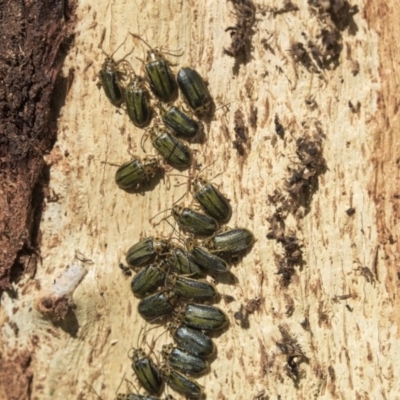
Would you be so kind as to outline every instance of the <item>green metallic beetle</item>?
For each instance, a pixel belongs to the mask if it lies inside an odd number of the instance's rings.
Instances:
[[[150,131],[150,135],[152,142],[153,147],[157,150],[167,163],[168,163],[173,167],[179,169],[185,169],[191,166],[192,156],[190,149],[187,146],[172,135],[166,129],[156,128],[152,128]]]
[[[130,393],[132,394],[118,394],[116,400],[161,400],[159,399],[161,398],[152,396],[146,395],[134,394]],[[167,395],[165,398],[165,400],[174,400],[172,396],[171,395]]]
[[[192,279],[187,277],[174,275],[170,275],[168,278],[168,283],[171,287],[171,291],[177,295],[182,297],[189,298],[199,301],[206,300],[210,300],[214,298],[218,293],[216,287],[212,284],[202,279]]]
[[[116,400],[162,400],[160,399],[162,398],[149,395],[142,395],[137,393],[133,393],[123,394],[119,393],[115,399]],[[175,399],[171,396],[173,395],[168,395],[163,398],[165,400],[173,400]],[[98,396],[100,399],[101,400],[100,396]],[[130,383],[133,385],[131,382]]]
[[[132,267],[138,267],[144,264],[153,260],[163,254],[167,254],[171,246],[169,240],[162,239],[149,237],[135,244],[128,249],[126,256],[126,262]]]
[[[119,61],[115,61],[113,57],[120,47],[125,43],[126,38],[123,43],[117,47],[117,48],[110,56],[106,53],[101,45],[98,46],[106,57],[101,69],[99,73],[100,81],[106,95],[109,100],[114,106],[119,107],[124,100],[124,89],[120,81],[121,75],[125,72],[118,68],[121,64],[130,65],[125,59],[133,50],[126,55]],[[104,39],[105,31],[104,29],[102,36],[101,43]]]
[[[174,106],[172,106],[168,109],[161,107],[161,114],[163,123],[172,130],[175,134],[188,140],[193,140],[200,131],[200,127],[199,123],[190,117],[182,111]]]
[[[231,207],[229,202],[214,185],[201,178],[194,178],[192,185],[192,192],[194,197],[198,201],[205,212],[216,220],[222,222],[226,222],[230,219],[232,211]]]
[[[165,58],[159,50],[151,48],[151,46],[142,38],[138,35],[130,33],[133,37],[142,41],[149,49],[147,55],[145,66],[146,72],[149,80],[150,86],[156,96],[161,100],[166,102],[173,96],[177,88],[177,85],[173,74],[169,66],[169,62]]]
[[[125,89],[125,99],[127,112],[130,119],[134,125],[140,128],[146,126],[149,122],[151,118],[152,112],[149,101],[149,94],[141,77],[134,75],[129,84]]]
[[[149,320],[155,320],[163,317],[173,312],[177,299],[173,293],[168,293],[165,291],[159,291],[142,299],[138,305],[138,312],[144,319]]]
[[[196,113],[201,114],[207,113],[210,111],[211,103],[211,97],[207,88],[202,78],[197,71],[191,68],[186,68],[181,69],[178,73],[177,78],[178,85],[191,109]]]
[[[135,394],[129,393],[131,394],[118,394],[116,398],[116,400],[160,400],[159,397],[157,397],[146,395]]]
[[[164,359],[169,365],[170,367],[183,373],[187,375],[200,375],[208,372],[209,368],[209,363],[201,357],[191,354],[177,347],[172,344],[163,345],[162,350],[162,355]]]
[[[254,236],[250,230],[243,228],[236,228],[228,231],[217,234],[213,237],[205,242],[205,246],[209,248],[212,251],[218,254],[229,255],[227,256],[235,255],[246,250],[254,244],[255,240]]]
[[[172,249],[166,259],[166,261],[173,271],[179,274],[188,275],[192,277],[196,277],[203,276],[204,273],[200,266],[196,263],[190,253],[184,251],[181,247],[176,247]]]
[[[161,168],[159,162],[156,158],[145,157],[143,161],[137,158],[125,163],[118,168],[115,175],[115,181],[119,188],[126,190],[133,189],[137,189],[140,185],[154,177],[158,172]]]
[[[189,233],[200,236],[207,237],[212,236],[218,229],[218,225],[217,221],[213,218],[193,210],[192,209],[177,205],[172,207],[172,214],[177,223],[181,229]]]
[[[182,320],[183,324],[192,328],[203,330],[210,330],[212,331],[221,329],[227,326],[229,322],[227,315],[220,309],[216,307],[210,305],[198,304],[187,304],[186,306],[180,307],[176,310],[175,315],[177,315],[178,320]]]
[[[117,395],[116,400],[161,400],[159,399],[161,398],[148,395],[143,395],[130,393],[128,394],[119,394]]]
[[[204,269],[213,273],[224,273],[230,271],[230,266],[226,262],[226,261],[215,255],[210,253],[207,248],[203,247],[198,241],[192,239],[188,239],[186,244],[189,251],[194,261]]]
[[[117,75],[117,63],[110,57],[106,57],[106,58],[99,73],[101,84],[108,99],[114,106],[119,107],[123,100],[123,90],[119,83]]]
[[[211,338],[201,331],[196,329],[191,328],[185,325],[181,325],[175,321],[168,324],[167,327],[177,345],[191,354],[202,357],[209,357],[215,353],[215,346]]]
[[[190,398],[199,398],[203,397],[204,391],[204,387],[198,384],[198,383],[182,374],[172,369],[166,365],[162,365],[160,369],[161,374],[167,384],[174,390]]]
[[[131,285],[131,289],[134,295],[140,297],[150,293],[163,283],[165,279],[168,266],[164,260],[156,264],[151,264],[144,268],[139,271],[132,280]]]
[[[132,357],[130,357],[133,362],[132,364],[132,368],[136,375],[140,383],[147,392],[158,395],[161,391],[163,387],[163,383],[160,372],[156,367],[150,357],[146,356],[142,349],[139,348],[134,350]]]

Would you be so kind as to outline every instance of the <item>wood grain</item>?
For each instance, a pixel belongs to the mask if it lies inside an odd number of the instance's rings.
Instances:
[[[396,98],[399,76],[395,66],[399,58],[396,17],[400,7],[392,0],[383,6],[377,1],[352,3],[360,8],[351,27],[340,32],[343,48],[336,68],[314,72],[295,62],[288,50],[294,42],[313,40],[322,28],[317,15],[311,13],[306,1],[298,2],[299,11],[279,14],[268,12],[266,2],[258,5],[249,61],[235,69],[234,60],[222,51],[230,45],[230,35],[224,30],[235,23],[231,2],[140,1],[91,3],[83,0],[79,5],[75,43],[64,65],[64,76],[72,68],[76,71],[59,122],[58,141],[46,161],[51,165],[51,189],[61,197],[57,202],[47,202],[41,225],[43,263],[33,281],[27,278],[18,284],[19,298],[3,297],[0,315],[3,345],[32,354],[31,399],[96,399],[88,384],[104,399],[114,398],[123,377],[136,383],[126,352],[135,344],[143,322],[136,312],[138,302],[131,294],[128,280],[118,268],[128,248],[142,237],[171,232],[171,227],[165,223],[153,226],[163,215],[150,222],[151,217],[170,206],[186,192],[185,178],[172,176],[157,185],[142,196],[119,191],[114,182],[115,169],[103,161],[119,163],[129,160],[129,144],[137,155],[144,153],[139,145],[142,131],[131,124],[124,113],[112,107],[96,84],[104,56],[98,48],[102,30],[106,29],[105,49],[112,52],[130,32],[139,33],[155,46],[184,51],[177,59],[168,56],[178,66],[193,66],[206,78],[217,109],[211,124],[205,124],[206,143],[194,145],[196,162],[209,167],[204,174],[210,178],[221,173],[214,181],[231,201],[233,212],[229,227],[243,226],[253,230],[257,241],[250,253],[231,269],[237,282],[216,282],[220,294],[234,296],[232,303],[221,300],[220,305],[230,317],[230,328],[214,338],[219,351],[208,375],[199,379],[209,399],[251,399],[265,390],[265,398],[304,399],[397,398],[400,388],[394,372],[399,368],[400,350],[398,342],[398,228],[398,116]],[[316,131],[316,125],[324,132],[323,153],[328,169],[322,176],[307,208],[302,206],[286,219],[286,232],[301,239],[304,263],[287,288],[280,286],[277,261],[283,247],[266,237],[274,207],[267,197],[277,190],[284,193],[289,168],[298,165],[295,140]],[[92,262],[82,262],[89,271],[74,294],[75,319],[55,324],[43,319],[32,307],[33,302],[69,264],[75,263],[77,250]],[[287,358],[276,343],[282,343],[285,330],[296,340],[309,362],[300,364],[298,385],[294,383],[285,370]],[[243,158],[233,146],[235,113],[239,109],[248,128],[249,145]],[[249,328],[244,330],[234,316],[249,300],[259,297],[262,304],[249,318]],[[128,39],[115,58],[120,58],[135,45],[134,56],[145,58],[145,47]],[[286,133],[283,141],[275,134],[274,115],[278,114]],[[158,339],[156,349],[171,341],[167,333]],[[162,332],[162,328],[149,332],[148,343]],[[143,67],[132,55],[129,59],[138,71]],[[127,392],[130,386],[123,382],[119,392]],[[353,206],[356,214],[349,216],[345,211]],[[193,201],[189,193],[183,200],[188,205]],[[372,277],[359,267],[370,268]],[[315,108],[305,102],[312,97]],[[14,322],[20,330],[10,329]]]

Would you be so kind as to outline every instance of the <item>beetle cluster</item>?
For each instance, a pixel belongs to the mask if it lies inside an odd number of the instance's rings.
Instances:
[[[107,55],[100,72],[100,80],[107,98],[114,106],[123,107],[132,123],[139,128],[147,128],[142,140],[142,147],[149,136],[154,148],[158,153],[160,157],[147,157],[143,159],[135,156],[133,160],[125,163],[118,168],[115,178],[117,184],[121,189],[128,190],[136,189],[157,175],[161,168],[160,158],[173,167],[179,169],[188,169],[192,163],[192,155],[191,151],[185,142],[199,141],[202,135],[202,127],[197,117],[210,115],[213,103],[205,82],[197,71],[188,67],[181,68],[175,78],[169,62],[159,50],[151,48],[149,44],[137,35],[131,33],[132,37],[139,39],[149,47],[145,64],[146,79],[137,75],[129,62],[124,58],[118,61]],[[180,108],[172,104],[172,100],[177,97],[178,87],[191,111],[185,112]],[[159,109],[159,114],[154,125],[149,128],[155,109]],[[156,107],[152,106],[150,99],[150,90],[157,99]]]
[[[149,393],[157,395],[161,392],[164,381],[174,390],[190,398],[202,398],[204,388],[191,378],[209,372],[209,359],[215,352],[215,345],[207,333],[223,329],[229,324],[227,315],[219,308],[209,304],[217,299],[218,293],[216,287],[205,279],[205,273],[215,274],[228,272],[230,259],[249,249],[254,242],[254,235],[246,228],[239,228],[217,232],[218,222],[209,215],[199,213],[191,209],[178,207],[173,209],[178,225],[187,232],[203,237],[203,239],[187,238],[185,246],[173,243],[171,239],[146,238],[130,247],[125,260],[132,269],[140,268],[132,280],[131,288],[134,295],[141,298],[138,305],[138,312],[147,321],[152,322],[169,320],[167,328],[176,343],[162,346],[163,364],[158,368],[151,358],[138,349],[134,352],[132,367],[140,383]],[[213,204],[218,206],[220,198],[215,195]],[[208,213],[215,215],[213,208],[204,207]],[[229,205],[224,196],[217,191],[223,200]]]
[[[217,187],[204,179],[197,177],[192,180],[191,193],[204,213],[182,205],[173,205],[171,214],[182,231],[191,236],[181,243],[165,238],[148,237],[131,246],[127,251],[126,260],[129,267],[119,265],[126,276],[131,275],[131,270],[137,271],[131,282],[131,289],[134,295],[139,298],[138,313],[148,322],[167,321],[167,329],[175,343],[162,346],[161,352],[163,363],[157,367],[150,354],[146,354],[139,344],[130,356],[133,370],[142,387],[151,395],[119,395],[119,399],[155,399],[162,391],[164,382],[174,390],[189,398],[202,398],[204,388],[192,378],[209,372],[209,359],[215,352],[215,345],[207,333],[225,328],[229,323],[227,315],[219,308],[211,304],[219,297],[216,287],[205,279],[206,274],[229,273],[229,263],[253,245],[255,236],[246,228],[220,230],[220,225],[228,222],[232,213],[230,203]],[[100,72],[100,79],[106,95],[114,106],[123,107],[135,127],[144,128],[150,124],[154,111],[151,105],[149,88],[158,100],[159,119],[162,124],[155,124],[144,133],[142,140],[142,149],[147,137],[151,140],[153,146],[166,163],[177,169],[189,168],[192,164],[192,154],[188,146],[181,140],[194,141],[201,133],[200,122],[171,103],[179,89],[193,113],[199,117],[210,115],[213,103],[202,77],[193,68],[181,68],[175,79],[169,63],[160,51],[152,48],[139,36],[131,34],[134,38],[139,39],[149,47],[145,67],[146,79],[136,75],[126,57],[118,62],[108,55]],[[154,177],[161,168],[159,157],[150,156],[143,158],[136,158],[118,167],[115,178],[117,185],[124,190],[136,189]]]

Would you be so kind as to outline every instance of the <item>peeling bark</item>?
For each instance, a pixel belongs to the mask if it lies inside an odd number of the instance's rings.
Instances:
[[[69,27],[71,23],[67,4],[61,1],[24,4],[18,1],[3,1],[2,8],[1,35],[3,42],[3,49],[0,61],[0,67],[2,83],[0,95],[1,125],[0,150],[1,190],[0,203],[2,225],[1,229],[0,246],[3,250],[0,255],[0,290],[10,289],[10,280],[15,279],[25,270],[35,268],[38,254],[38,225],[41,213],[45,180],[43,155],[50,151],[56,138],[56,126],[51,114],[57,110],[50,108],[55,84],[63,59],[63,52],[59,50],[65,45],[70,38]]]

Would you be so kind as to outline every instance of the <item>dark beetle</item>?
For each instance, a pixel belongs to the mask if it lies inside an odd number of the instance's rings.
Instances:
[[[119,188],[126,190],[131,189],[135,189],[141,184],[149,180],[155,176],[160,169],[160,165],[158,160],[154,158],[146,157],[143,160],[143,161],[137,158],[125,163],[118,168],[115,175],[115,181]]]
[[[165,262],[166,261],[155,264],[151,264],[144,268],[139,271],[132,280],[131,285],[131,290],[135,296],[143,296],[150,293],[158,287],[165,280],[166,272],[168,266]]]
[[[172,313],[174,309],[176,301],[176,297],[171,293],[171,294],[164,291],[159,291],[142,299],[139,303],[138,308],[138,312],[144,319],[149,320],[155,320],[162,317]]]
[[[107,97],[111,103],[115,106],[119,107],[123,100],[123,90],[119,83],[117,75],[117,63],[110,57],[106,57],[99,74],[102,86]]]
[[[177,310],[178,319],[181,318],[183,324],[196,329],[205,330],[218,330],[224,328],[229,322],[227,315],[220,309],[216,307],[210,305],[198,304],[187,304],[186,307],[182,307]]]
[[[153,147],[157,150],[164,159],[168,163],[175,168],[182,169],[190,167],[192,159],[191,151],[186,145],[172,135],[165,129],[155,128],[150,129],[150,135],[152,142]]]
[[[126,262],[132,267],[137,267],[147,262],[151,261],[161,254],[166,254],[171,246],[169,241],[164,239],[155,238],[149,237],[137,243],[130,247],[127,253],[126,258]]]
[[[211,272],[220,273],[224,273],[230,271],[230,266],[223,260],[217,256],[211,253],[206,249],[200,246],[196,246],[192,248],[191,254],[195,261],[205,269]]]
[[[125,95],[126,107],[128,115],[133,124],[138,127],[141,128],[149,123],[152,114],[150,105],[149,100],[149,95],[147,90],[145,87],[144,82],[141,77],[135,76],[125,90]]]
[[[176,322],[171,322],[173,323],[168,324],[168,329],[172,335],[174,340],[178,346],[190,353],[194,355],[204,357],[208,357],[215,353],[215,346],[211,338],[201,331],[184,325],[180,325]]]
[[[188,68],[182,68],[179,72],[177,76],[177,80],[178,84],[190,107],[194,112],[199,113],[205,113],[209,112],[211,104],[211,97],[205,84],[201,76],[194,69]]]
[[[161,108],[162,122],[167,126],[177,135],[186,139],[186,140],[190,140],[194,139],[200,130],[200,126],[198,122],[193,119],[176,107],[172,105],[169,109]]]
[[[129,393],[131,394],[118,394],[116,400],[162,400],[161,398],[148,395],[144,395]],[[162,399],[166,400],[174,400],[174,399],[171,395],[168,395]]]
[[[188,375],[198,375],[206,373],[209,369],[209,363],[201,357],[191,354],[179,348],[174,346],[172,343],[168,345],[163,345],[162,350],[162,355],[165,360],[172,368],[180,371]]]
[[[161,392],[163,384],[161,376],[159,371],[154,364],[151,358],[145,355],[144,351],[141,349],[135,349],[132,357],[129,357],[133,360],[132,367],[139,381],[146,391],[153,394],[158,394]]]
[[[193,195],[200,204],[204,211],[209,215],[218,221],[226,222],[230,219],[232,211],[230,205],[228,201],[215,186],[201,178],[195,178],[192,185]]]
[[[106,57],[101,69],[99,73],[100,80],[103,87],[105,93],[110,102],[115,106],[119,107],[124,99],[124,90],[119,80],[122,71],[118,69],[120,64],[125,63],[131,69],[130,65],[125,59],[133,50],[126,55],[125,57],[118,61],[114,61],[113,57],[120,47],[125,43],[126,38],[123,43],[110,55],[105,52],[101,45],[99,46]],[[105,30],[103,32],[102,41],[104,38]]]
[[[148,395],[144,395],[129,393],[131,394],[118,394],[116,400],[162,400],[158,397],[156,397]],[[165,400],[174,400],[172,396],[171,395],[167,395],[164,399]]]
[[[201,246],[197,242],[192,240],[188,240],[187,245],[189,251],[194,261],[207,271],[219,273],[224,273],[229,271],[230,267],[224,260],[219,257],[215,255],[210,253],[206,248]]]
[[[163,364],[160,369],[161,374],[168,385],[174,390],[184,395],[188,398],[199,398],[203,397],[204,389],[203,387],[193,380]]]
[[[176,90],[177,86],[168,62],[161,53],[160,51],[151,48],[151,46],[143,39],[139,36],[131,33],[132,36],[142,41],[145,45],[149,47],[146,60],[145,67],[151,88],[156,96],[163,101],[168,101],[172,97]]]
[[[156,397],[148,395],[144,395],[129,393],[131,394],[118,394],[116,398],[116,400],[160,400],[159,397]]]
[[[236,228],[216,235],[208,241],[207,240],[206,246],[212,250],[213,252],[230,255],[234,255],[243,251],[247,249],[253,245],[255,241],[254,235],[248,229],[242,228]]]
[[[172,209],[172,214],[177,223],[181,229],[187,232],[192,233],[196,235],[205,237],[213,235],[218,229],[218,224],[216,220],[206,215],[197,212],[189,208],[186,208],[181,206],[175,205]]]
[[[172,249],[166,259],[166,261],[173,271],[179,274],[187,275],[193,277],[198,277],[204,275],[204,273],[199,265],[195,261],[191,255],[191,254],[178,247]]]
[[[218,293],[216,287],[212,284],[202,279],[194,279],[182,276],[170,275],[168,280],[171,287],[172,292],[179,296],[194,299],[198,301],[206,300],[210,300],[214,298]]]

